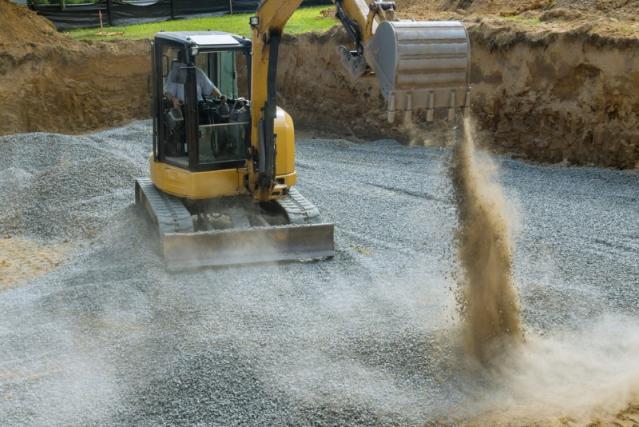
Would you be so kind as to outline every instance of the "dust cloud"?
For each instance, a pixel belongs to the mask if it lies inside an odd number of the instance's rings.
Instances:
[[[635,356],[639,350],[639,325],[634,317],[616,315],[607,315],[586,322],[575,330],[570,328],[542,336],[535,333],[526,334],[526,344],[507,354],[498,356],[493,362],[493,368],[486,371],[482,384],[474,390],[468,390],[468,401],[463,404],[461,425],[492,425],[496,426],[529,425],[635,425],[639,415],[639,359]]]
[[[463,320],[463,342],[466,353],[463,357],[472,362],[471,367],[482,366],[480,370],[472,370],[463,387],[468,399],[460,406],[457,421],[462,425],[538,425],[607,424],[636,425],[639,373],[637,321],[630,317],[616,314],[602,316],[587,322],[575,330],[570,328],[546,334],[528,330],[525,341],[518,298],[513,277],[513,213],[495,176],[495,165],[476,151],[473,123],[467,118],[463,125],[463,136],[455,139],[451,169],[458,218],[457,241],[458,258],[462,271],[457,297]]]
[[[501,189],[493,175],[494,169],[488,161],[478,159],[475,151],[474,134],[471,119],[466,119],[463,126],[464,134],[454,148],[451,170],[459,224],[457,233],[459,261],[463,270],[462,284],[458,298],[465,321],[464,340],[468,352],[482,362],[487,362],[505,346],[510,346],[522,341],[523,333],[519,312],[518,296],[514,287],[512,271],[512,258],[513,254],[510,223],[507,217],[506,203]]]

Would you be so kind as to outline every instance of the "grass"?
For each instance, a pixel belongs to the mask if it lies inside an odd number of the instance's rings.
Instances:
[[[83,29],[73,30],[67,33],[74,39],[83,40],[111,40],[126,39],[130,40],[151,39],[159,31],[185,31],[214,30],[227,32],[245,36],[250,35],[249,18],[255,13],[242,13],[238,14],[220,16],[174,20],[159,22],[121,26],[106,27],[102,30],[98,29]],[[298,9],[291,18],[285,29],[286,33],[296,34],[306,32],[327,30],[338,22],[330,15],[321,13],[328,8],[324,6],[316,6]]]
[[[60,5],[60,0],[36,0],[33,2],[37,5]],[[96,2],[92,0],[65,0],[65,4],[71,5],[72,4],[91,4]]]

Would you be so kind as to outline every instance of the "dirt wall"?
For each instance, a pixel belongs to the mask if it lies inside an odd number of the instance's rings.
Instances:
[[[510,26],[476,22],[468,28],[472,41],[472,59],[473,113],[495,150],[532,160],[552,163],[563,162],[623,168],[636,168],[639,160],[639,40],[596,36],[584,31],[557,33],[519,31]],[[366,138],[391,135],[406,140],[410,135],[386,125],[383,102],[374,78],[352,82],[342,69],[335,51],[338,45],[345,41],[342,31],[332,31],[327,34],[286,38],[281,57],[279,88],[283,103],[301,125]]]
[[[639,168],[639,37],[614,34],[605,35],[589,26],[580,26],[564,31],[545,24],[538,28],[524,27],[512,21],[481,18],[468,23],[472,44],[473,112],[492,149],[535,161],[586,164],[623,168]],[[0,134],[34,131],[75,133],[119,125],[129,120],[149,117],[149,41],[88,43],[78,42],[55,32],[47,21],[4,0],[0,0],[0,23],[12,23],[0,27]],[[298,127],[355,138],[393,137],[403,141],[414,139],[416,133],[388,125],[384,112],[385,106],[374,77],[352,80],[343,69],[336,51],[339,44],[349,44],[344,30],[335,29],[326,33],[283,37],[278,75],[279,103],[293,116]],[[446,124],[439,123],[420,130],[419,135],[434,135]]]
[[[280,103],[294,118],[296,123],[301,126],[347,136],[363,138],[375,138],[383,136],[401,136],[398,131],[386,123],[385,106],[376,78],[351,79],[341,64],[337,51],[339,44],[348,44],[348,38],[343,31],[332,30],[324,34],[308,34],[296,37],[288,36],[283,38],[283,45],[280,50],[280,59],[278,71],[278,92],[281,98]]]
[[[57,32],[50,22],[23,7],[19,7],[5,0],[0,1],[0,134],[5,134],[29,131],[42,131],[72,133],[115,125],[131,119],[148,117],[149,108],[148,91],[149,59],[148,42],[96,43],[81,43]]]
[[[17,51],[5,51],[5,55],[0,59],[0,103],[3,107],[0,123],[0,134],[4,134],[28,131],[41,131],[73,133],[115,125],[136,118],[147,118],[149,109],[148,94],[149,61],[147,52],[137,43],[71,46],[28,45]]]
[[[624,168],[639,167],[639,40],[593,36],[584,30],[561,33],[537,33],[517,32],[505,27],[495,27],[485,23],[470,27],[473,50],[472,71],[473,97],[473,110],[480,123],[493,137],[495,148],[539,161],[587,164]]]
[[[619,20],[627,21],[637,21],[639,17],[639,3],[635,0],[426,0],[396,0],[400,16],[404,18],[434,19],[434,15],[454,13],[465,16],[488,16],[492,15],[505,16],[514,16],[522,14],[533,14],[560,9],[567,9],[591,16],[607,18],[612,17]]]

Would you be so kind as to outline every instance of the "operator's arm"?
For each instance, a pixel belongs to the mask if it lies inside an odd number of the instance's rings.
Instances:
[[[180,108],[183,104],[182,100],[179,99],[174,93],[169,91],[170,92],[165,92],[165,96],[170,100],[173,106],[173,108]]]
[[[183,104],[183,102],[177,97],[173,91],[166,91],[166,87],[165,89],[165,95],[171,102],[173,106],[173,108],[180,108]]]
[[[199,68],[196,69],[197,75],[197,83],[201,90],[201,93],[207,95],[219,97],[223,95],[216,86],[212,82],[204,72]]]

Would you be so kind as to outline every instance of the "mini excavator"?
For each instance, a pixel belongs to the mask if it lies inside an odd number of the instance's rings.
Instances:
[[[323,221],[317,208],[296,190],[295,141],[293,122],[290,116],[276,105],[276,81],[279,46],[285,24],[303,0],[262,0],[249,22],[252,32],[251,39],[223,32],[161,32],[156,35],[152,47],[152,74],[153,152],[149,160],[150,178],[138,178],[135,183],[136,204],[143,207],[158,230],[166,265],[169,270],[266,262],[321,259],[334,256],[334,225]],[[462,23],[454,21],[404,21],[395,19],[395,4],[389,1],[367,0],[334,0],[336,14],[352,40],[352,46],[338,49],[342,62],[353,78],[376,76],[387,105],[388,120],[394,122],[401,116],[408,121],[420,110],[427,120],[447,114],[450,119],[470,105],[469,69],[470,65],[470,46],[467,33]],[[183,100],[177,106],[166,92],[167,83],[179,87]],[[201,88],[202,72],[218,90],[208,95]]]

